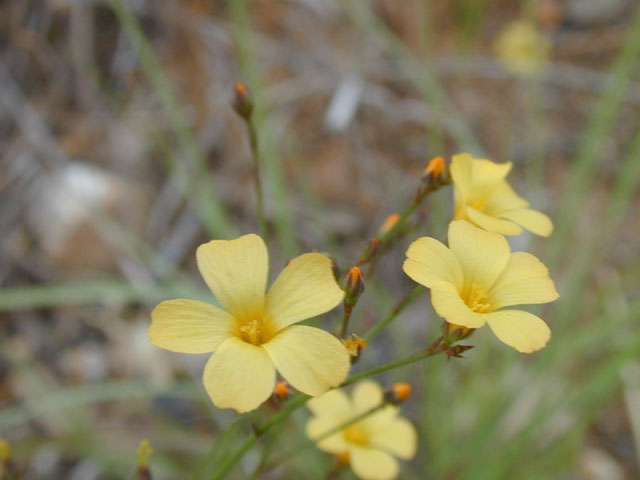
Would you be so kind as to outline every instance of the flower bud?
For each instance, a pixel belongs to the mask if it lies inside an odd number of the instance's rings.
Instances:
[[[407,383],[402,382],[398,382],[393,384],[391,388],[387,393],[387,400],[394,405],[398,405],[406,400],[410,396],[412,389],[411,385]]]
[[[439,179],[443,175],[445,168],[445,161],[443,157],[439,156],[431,159],[426,166],[423,172],[422,177],[423,182],[427,183],[431,183],[434,181]]]
[[[470,328],[459,325],[453,324],[445,321],[442,325],[442,330],[443,338],[446,344],[451,345],[459,341],[468,337],[472,334],[475,329]]]
[[[349,270],[345,276],[345,301],[352,302],[356,300],[361,294],[365,288],[362,271],[358,266],[352,266]]]
[[[148,467],[148,460],[153,450],[150,443],[147,439],[143,439],[140,443],[138,448],[136,452],[138,464],[137,479],[147,480],[151,480],[152,478],[151,474]]]
[[[280,400],[285,400],[291,393],[291,389],[286,381],[278,381],[274,389],[273,394],[274,397]]]
[[[401,217],[398,213],[393,213],[387,217],[378,230],[378,236],[383,236],[393,228]]]
[[[253,97],[251,92],[245,84],[241,83],[236,83],[234,90],[234,97],[232,105],[237,114],[246,120],[250,118],[253,111]]]

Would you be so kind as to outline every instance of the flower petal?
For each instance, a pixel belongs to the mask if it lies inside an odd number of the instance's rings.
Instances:
[[[509,210],[525,208],[529,206],[529,202],[518,195],[506,181],[502,181],[495,185],[486,199],[484,211],[491,216],[499,216],[501,212]]]
[[[363,413],[382,404],[384,395],[383,389],[381,387],[378,383],[370,380],[364,380],[357,383],[353,390],[352,395],[353,404],[355,409],[355,416]]]
[[[306,434],[312,441],[320,437],[348,420],[348,419],[336,421],[332,418],[328,417],[322,417],[318,418],[313,418],[309,419],[306,425]],[[349,450],[349,446],[340,430],[334,434],[327,437],[317,442],[316,444],[319,449],[335,454],[347,452]]]
[[[345,421],[353,415],[353,407],[347,395],[340,389],[333,389],[318,397],[310,399],[306,405],[316,417],[339,418]]]
[[[457,289],[461,289],[463,285],[463,277],[461,268],[457,259],[449,249],[442,243],[432,238],[426,237],[422,237],[413,242],[409,247],[406,253],[407,258],[403,265],[403,269],[406,274],[415,281],[429,288],[436,282],[443,281],[453,284]]]
[[[548,303],[557,299],[559,295],[545,265],[533,255],[525,252],[514,252],[511,257],[508,264],[489,292],[490,303],[497,309],[505,306]]]
[[[553,224],[548,216],[538,211],[530,209],[522,208],[499,213],[499,217],[514,221],[535,234],[545,237],[549,237],[553,230]]]
[[[485,321],[483,315],[474,312],[466,305],[453,285],[443,282],[433,286],[431,290],[431,301],[438,315],[444,318],[450,323],[470,328],[478,328],[484,325]]]
[[[473,188],[482,189],[489,187],[493,189],[498,184],[504,180],[512,168],[512,162],[497,163],[487,159],[473,159],[472,166],[472,178]]]
[[[344,346],[336,337],[321,329],[307,326],[295,325],[278,332],[270,341],[261,345],[268,353],[280,374],[296,389],[311,396],[320,396],[330,388],[338,386],[346,379],[350,366],[350,356]]]
[[[459,195],[460,202],[465,202],[467,197],[470,195],[472,186],[472,167],[473,157],[467,153],[453,155],[450,167],[450,171],[454,185]]]
[[[396,418],[391,421],[373,430],[370,429],[371,441],[371,446],[385,451],[401,458],[410,459],[414,457],[417,445],[417,434],[415,428],[412,423],[403,418]]]
[[[493,232],[505,235],[518,235],[522,233],[522,228],[518,225],[509,220],[505,220],[489,215],[471,207],[467,206],[465,211],[467,216],[472,223],[489,232]]]
[[[377,449],[357,447],[352,446],[350,450],[350,463],[353,470],[357,476],[364,480],[388,480],[396,478],[399,471],[399,467],[397,462],[392,456],[385,452]]]
[[[551,334],[550,329],[544,321],[531,313],[519,310],[504,310],[502,311],[492,312],[485,315],[486,321],[497,337],[506,344],[523,353],[531,353],[544,347],[550,338]]]
[[[342,301],[344,293],[339,287],[333,275],[331,259],[318,253],[308,253],[293,259],[280,274],[268,293],[265,308],[266,313],[279,328],[284,328],[292,324],[324,313],[332,309]]]
[[[208,353],[213,351],[223,342],[231,336],[231,331],[235,323],[233,317],[226,312],[208,303],[185,299],[178,299],[161,302],[151,313],[152,323],[148,330],[150,341],[155,346],[176,352],[187,353]]]
[[[263,240],[255,234],[249,234],[230,241],[224,240],[214,240],[200,246],[196,252],[197,265],[205,281],[224,309],[240,320],[261,315],[263,307],[268,273],[268,253]]]
[[[221,344],[206,364],[203,375],[204,386],[213,403],[219,408],[232,408],[241,413],[256,409],[271,395],[275,385],[275,368],[267,352],[262,348],[243,341],[236,337],[232,337]]]
[[[463,271],[465,288],[474,283],[485,290],[489,290],[495,281],[505,268],[510,258],[510,248],[508,243],[502,235],[484,231],[463,220],[450,222],[448,236],[450,248],[459,261]]]

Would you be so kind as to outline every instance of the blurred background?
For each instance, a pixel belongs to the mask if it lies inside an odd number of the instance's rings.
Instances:
[[[640,334],[640,241],[640,120],[640,7],[636,0],[410,0],[166,1],[0,0],[0,436],[10,440],[14,460],[28,479],[133,479],[138,443],[148,437],[154,449],[149,468],[157,479],[204,478],[246,436],[252,421],[264,421],[279,407],[274,402],[237,422],[235,414],[212,407],[199,380],[207,355],[179,355],[150,346],[146,336],[151,310],[160,300],[180,297],[213,300],[195,268],[194,251],[201,242],[258,231],[251,156],[244,125],[230,107],[234,83],[243,81],[254,91],[269,226],[272,278],[292,256],[315,249],[333,254],[342,272],[357,261],[360,251],[387,216],[408,206],[428,158],[466,152],[515,165],[509,181],[534,207],[551,215],[557,228],[549,240],[523,235],[511,240],[513,248],[530,250],[548,264],[562,299],[537,312],[552,326],[553,338],[545,349],[533,355],[518,355],[482,328],[468,340],[477,347],[462,360],[438,357],[376,378],[384,383],[410,380],[415,392],[402,408],[419,430],[419,455],[402,466],[402,479],[640,479]],[[442,238],[452,214],[452,191],[447,187],[430,198],[413,221],[411,232],[379,263],[353,316],[351,330],[361,334],[414,287],[400,269],[407,243],[423,234]],[[228,478],[327,478],[335,460],[314,449],[269,468],[263,467],[303,440],[307,412],[301,408],[283,428],[249,451]],[[440,323],[425,293],[366,348],[355,372],[426,348],[439,334]],[[334,330],[341,314],[337,310],[315,324]],[[332,478],[355,478],[347,469]]]

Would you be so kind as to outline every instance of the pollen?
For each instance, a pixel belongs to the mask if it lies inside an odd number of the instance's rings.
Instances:
[[[485,289],[473,282],[465,291],[462,296],[465,303],[471,310],[477,313],[487,313],[493,310],[493,307],[489,301]]]
[[[365,446],[369,444],[369,435],[361,426],[357,425],[352,425],[343,429],[342,434],[345,440],[349,443],[361,446]]]

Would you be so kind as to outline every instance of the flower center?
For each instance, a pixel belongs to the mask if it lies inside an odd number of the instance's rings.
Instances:
[[[342,430],[342,434],[345,440],[350,443],[362,446],[368,445],[369,441],[369,437],[366,431],[361,427],[357,425],[352,425],[347,427]]]
[[[254,319],[246,322],[240,326],[240,337],[244,342],[250,343],[257,346],[264,343],[263,335],[265,328],[264,321],[261,319]]]
[[[490,303],[485,289],[473,282],[462,297],[466,305],[473,311],[477,313],[487,313],[493,310],[493,307]]]
[[[469,204],[471,207],[479,211],[483,211],[485,209],[486,203],[484,199],[482,198],[478,198]]]

